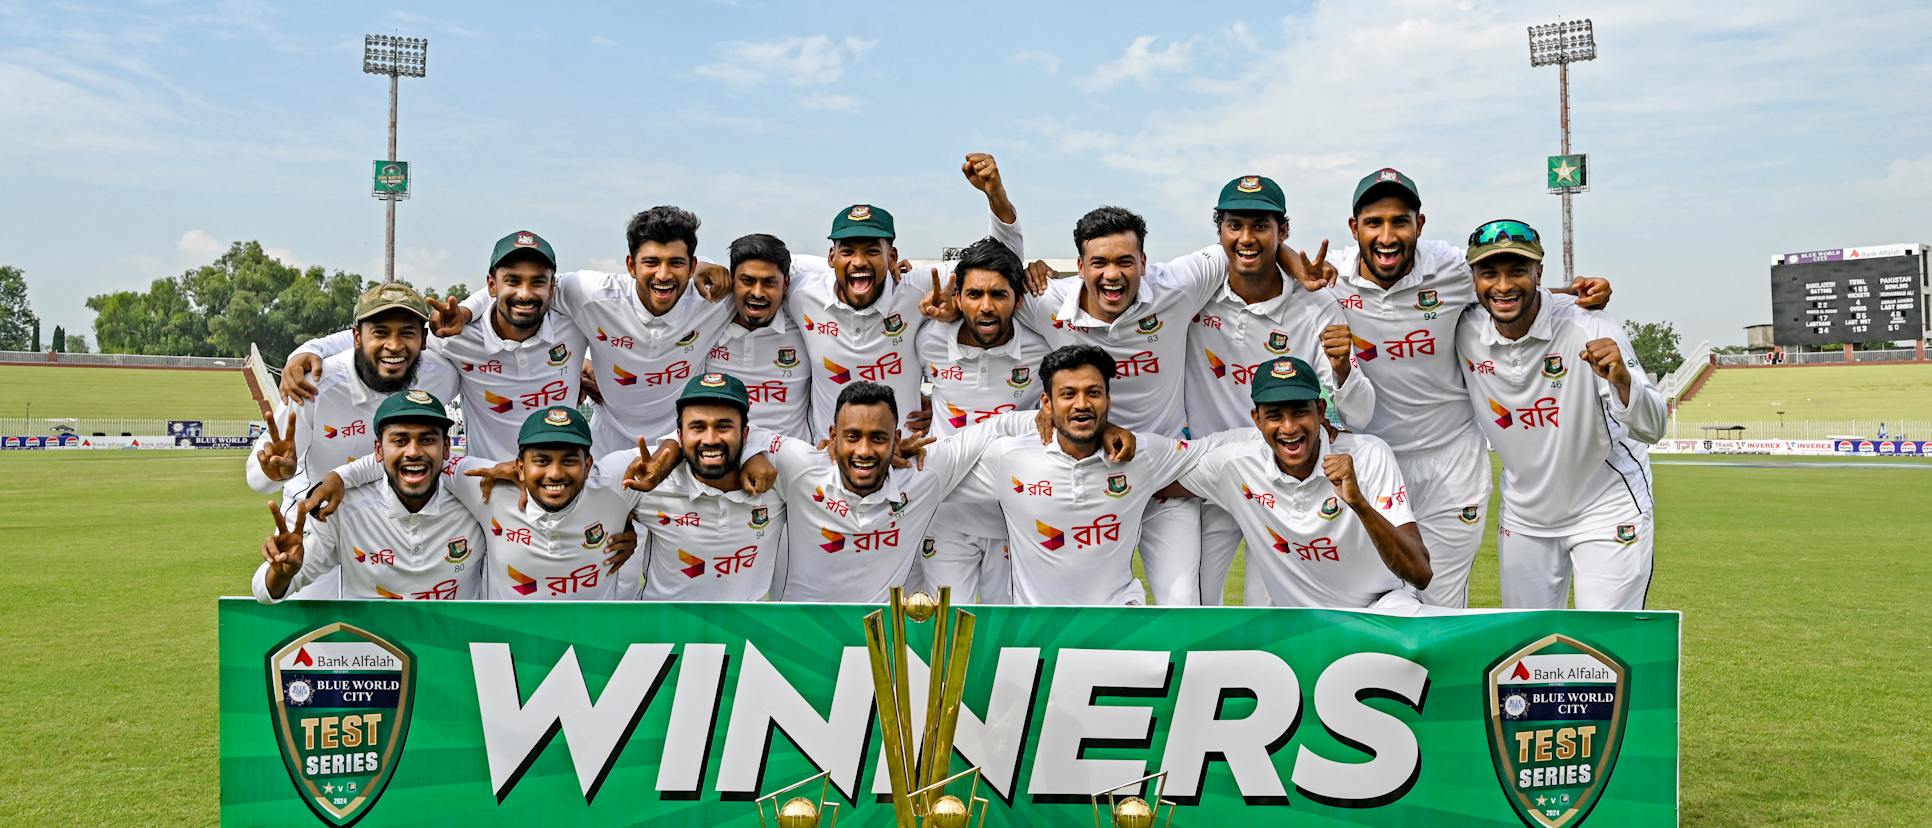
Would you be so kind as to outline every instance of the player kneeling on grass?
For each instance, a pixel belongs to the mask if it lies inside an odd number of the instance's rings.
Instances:
[[[442,481],[477,518],[488,523],[486,568],[481,597],[496,600],[589,600],[634,599],[637,595],[619,595],[613,574],[634,552],[635,542],[620,544],[611,529],[622,525],[638,506],[646,461],[641,448],[612,452],[593,464],[590,452],[592,439],[588,421],[573,408],[555,407],[534,411],[519,430],[517,459],[501,464],[467,457],[443,466]],[[304,504],[320,519],[328,518],[344,491],[376,481],[376,467],[365,458],[334,469]],[[519,497],[489,497],[490,486],[499,481],[516,483]]]
[[[253,594],[263,603],[274,603],[332,571],[340,570],[342,599],[466,599],[478,597],[484,538],[478,521],[439,479],[449,451],[448,429],[452,422],[441,402],[423,390],[412,390],[385,398],[373,417],[376,453],[369,459],[381,471],[383,485],[362,486],[344,494],[333,521],[308,523],[306,510],[298,511],[293,530],[274,503],[269,506],[279,530],[264,543],[263,560],[253,579]]]
[[[1218,434],[1193,468],[1180,476],[1177,487],[1225,509],[1241,528],[1249,552],[1246,578],[1260,580],[1272,605],[1290,607],[1363,608],[1420,607],[1419,593],[1433,578],[1428,552],[1407,500],[1404,482],[1392,450],[1379,437],[1339,431],[1328,423],[1317,372],[1300,359],[1283,357],[1258,365],[1250,389],[1254,427]]]
[[[1667,415],[1662,397],[1641,370],[1622,327],[1606,314],[1555,302],[1541,284],[1543,251],[1536,231],[1520,221],[1498,220],[1481,225],[1469,238],[1467,256],[1480,304],[1463,312],[1456,333],[1456,352],[1465,365],[1468,396],[1479,426],[1503,462],[1499,555],[1502,605],[1507,608],[1562,608],[1574,573],[1577,609],[1643,609],[1653,566],[1653,500],[1647,447],[1662,437]],[[1579,358],[1590,370],[1569,370]]]

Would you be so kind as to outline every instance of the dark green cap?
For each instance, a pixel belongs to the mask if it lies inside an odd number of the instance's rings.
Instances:
[[[533,412],[523,423],[518,436],[518,447],[547,444],[567,444],[589,447],[593,444],[588,420],[573,407],[555,406]]]
[[[453,422],[442,402],[424,390],[411,389],[404,392],[391,394],[380,404],[373,417],[374,428],[379,432],[388,421],[401,419],[438,421],[447,429]]]
[[[530,250],[540,255],[546,264],[554,270],[556,266],[556,259],[551,245],[544,239],[532,231],[520,230],[504,236],[495,244],[491,257],[489,270],[494,271],[506,257],[519,250]]]
[[[1414,181],[1404,174],[1392,168],[1384,168],[1362,177],[1355,189],[1352,204],[1352,212],[1359,212],[1365,202],[1372,200],[1372,195],[1378,198],[1392,195],[1400,197],[1414,209],[1421,210],[1421,200]]]
[[[421,295],[406,285],[395,282],[385,282],[371,287],[359,296],[355,307],[354,320],[359,322],[392,309],[403,309],[427,322],[431,316],[427,302]]]
[[[869,205],[857,204],[844,211],[834,220],[828,239],[833,240],[852,238],[880,238],[890,240],[896,238],[892,215],[886,210]]]
[[[1295,357],[1280,357],[1258,366],[1251,383],[1251,400],[1256,404],[1321,399],[1321,389],[1319,375],[1305,362]]]
[[[1279,214],[1286,214],[1285,197],[1280,187],[1271,179],[1261,176],[1251,175],[1237,178],[1226,184],[1220,192],[1216,209],[1226,211],[1260,211]]]
[[[689,379],[676,402],[676,407],[680,412],[688,404],[706,402],[721,402],[733,405],[742,412],[748,412],[750,402],[748,392],[743,382],[732,375],[716,372],[708,372]]]

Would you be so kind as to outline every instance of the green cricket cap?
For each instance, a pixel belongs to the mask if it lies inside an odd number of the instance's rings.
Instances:
[[[742,381],[731,375],[718,372],[709,372],[695,376],[688,380],[676,402],[676,408],[681,412],[686,405],[709,402],[723,402],[734,406],[742,412],[748,412],[750,402],[747,389]]]
[[[403,309],[427,322],[430,317],[429,305],[421,295],[406,285],[395,282],[385,282],[369,288],[359,296],[355,307],[354,320],[359,322],[392,309]]]
[[[523,423],[518,436],[518,447],[548,444],[565,444],[589,447],[593,444],[588,420],[577,409],[561,406],[554,406],[533,412]]]
[[[1403,173],[1392,168],[1384,168],[1364,176],[1355,187],[1352,203],[1352,212],[1358,212],[1364,204],[1375,199],[1392,195],[1400,197],[1414,209],[1421,210],[1421,200],[1415,182]]]
[[[1468,264],[1473,265],[1482,259],[1505,254],[1517,255],[1538,262],[1544,260],[1544,253],[1539,234],[1525,222],[1512,219],[1500,219],[1487,222],[1479,226],[1469,237],[1466,259]]]
[[[1233,179],[1222,188],[1216,206],[1217,211],[1259,211],[1280,214],[1286,214],[1285,197],[1279,185],[1271,179],[1263,176],[1249,175]]]
[[[1251,383],[1251,399],[1254,404],[1275,403],[1304,400],[1315,400],[1321,398],[1320,380],[1314,369],[1305,361],[1292,357],[1280,357],[1263,364],[1257,368]]]
[[[489,270],[493,272],[509,255],[521,250],[529,250],[541,256],[544,262],[554,270],[556,266],[556,258],[550,244],[540,236],[532,231],[521,230],[506,235],[497,241],[491,255]]]
[[[843,211],[835,218],[828,239],[833,240],[852,238],[880,238],[890,240],[896,238],[893,219],[890,213],[884,209],[864,204],[856,204]]]
[[[437,421],[446,429],[454,422],[441,401],[426,391],[419,389],[411,389],[403,392],[391,394],[380,404],[373,418],[374,427],[379,432],[386,423],[393,420],[428,420]]]

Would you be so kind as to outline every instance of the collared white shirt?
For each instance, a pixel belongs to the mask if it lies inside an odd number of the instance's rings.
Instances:
[[[1473,427],[1455,403],[1465,397],[1460,368],[1452,345],[1458,312],[1477,300],[1463,248],[1437,240],[1418,240],[1413,269],[1386,290],[1359,273],[1359,246],[1333,253],[1330,261],[1340,271],[1333,290],[1355,339],[1356,372],[1368,377],[1378,391],[1375,414],[1362,429],[1383,438],[1399,453],[1424,451],[1449,445]]]
[[[1292,357],[1302,359],[1315,369],[1325,389],[1329,391],[1342,423],[1356,429],[1367,429],[1375,410],[1376,391],[1351,357],[1351,370],[1345,382],[1337,386],[1333,367],[1320,343],[1323,328],[1346,323],[1337,296],[1328,290],[1309,292],[1286,276],[1280,295],[1251,305],[1234,291],[1225,278],[1193,320],[1188,336],[1186,395],[1189,433],[1196,438],[1252,425],[1251,382],[1256,368],[1275,358]],[[1227,262],[1225,251],[1218,244],[1200,251],[1225,272]]]
[[[1055,438],[1044,445],[1032,434],[1002,439],[989,446],[951,499],[959,501],[997,502],[1003,511],[1010,553],[1014,603],[1024,605],[1116,605],[1145,603],[1145,595],[1132,570],[1132,557],[1139,540],[1142,514],[1154,495],[1191,467],[1199,451],[1185,442],[1138,432],[1135,458],[1124,464],[1111,463],[1103,450],[1078,460],[1067,454]]]
[[[522,342],[499,337],[491,320],[492,307],[485,310],[456,337],[433,340],[457,370],[462,383],[466,455],[497,460],[513,459],[517,451],[517,436],[525,420],[534,411],[553,406],[575,406],[580,397],[581,373],[587,338],[568,319],[546,313],[536,334]]]
[[[372,422],[375,411],[389,395],[369,389],[354,372],[354,349],[326,356],[314,398],[283,410],[296,412],[295,445],[297,465],[294,475],[287,481],[273,481],[262,471],[255,453],[269,442],[266,434],[257,440],[245,460],[245,477],[252,490],[265,494],[280,491],[300,494],[330,469],[374,451],[377,434]],[[447,403],[455,398],[458,388],[458,377],[440,353],[425,349],[420,355],[413,388],[424,390]],[[278,428],[287,424],[285,415]]]
[[[1207,301],[1217,279],[1225,280],[1225,266],[1217,272],[1207,258],[1195,253],[1167,263],[1151,263],[1139,283],[1134,303],[1112,323],[1090,316],[1080,304],[1084,283],[1078,277],[1052,280],[1044,294],[1021,303],[1015,318],[1042,336],[1051,348],[1082,344],[1099,346],[1116,360],[1116,373],[1111,385],[1110,421],[1129,430],[1179,438],[1186,424],[1185,386],[1189,321]]]
[[[1247,577],[1262,579],[1275,606],[1357,609],[1370,606],[1387,593],[1404,587],[1402,581],[1388,568],[1359,516],[1346,504],[1322,470],[1322,459],[1334,453],[1351,455],[1359,489],[1384,518],[1397,527],[1415,522],[1394,453],[1382,439],[1366,434],[1339,432],[1332,442],[1322,434],[1315,465],[1305,480],[1283,473],[1259,431],[1251,427],[1229,433],[1235,437],[1207,450],[1193,469],[1179,479],[1191,492],[1227,511],[1241,528],[1249,551]]]
[[[782,309],[767,325],[756,329],[747,329],[735,321],[724,328],[719,340],[708,352],[707,371],[726,373],[736,377],[745,384],[750,399],[749,424],[801,439],[819,437],[810,431],[812,371],[806,363],[808,352],[798,327]]]
[[[861,496],[848,491],[833,457],[808,442],[760,431],[750,437],[767,446],[779,474],[777,489],[787,503],[788,580],[783,594],[786,601],[878,603],[887,599],[890,587],[906,584],[934,513],[989,446],[999,437],[1032,432],[1036,428],[1031,414],[1011,412],[927,445],[924,469],[889,469],[884,486],[874,493]]]
[[[1000,414],[1016,411],[1037,411],[1040,403],[1039,361],[1049,352],[1044,339],[1032,330],[1016,324],[1009,342],[988,349],[958,342],[963,321],[937,322],[926,320],[920,330],[918,344],[920,359],[926,365],[933,413],[931,433],[937,437],[952,434]],[[1005,538],[1004,520],[996,504],[948,504],[940,510],[940,525],[978,537]]]
[[[480,597],[480,584],[486,552],[481,529],[475,517],[444,487],[439,485],[421,510],[410,512],[385,479],[347,489],[336,512],[326,521],[310,519],[303,529],[304,562],[283,593],[288,597],[332,570],[340,571],[342,599],[472,599]],[[260,565],[251,584],[256,599],[265,603],[278,603],[267,589],[268,563]]]
[[[1538,288],[1541,305],[1529,331],[1520,340],[1505,339],[1480,304],[1463,312],[1455,341],[1467,381],[1467,399],[1478,426],[1503,461],[1501,527],[1534,536],[1565,535],[1630,523],[1653,507],[1648,448],[1663,436],[1668,414],[1661,395],[1645,375],[1620,324],[1606,314],[1555,301],[1547,289]],[[1628,404],[1620,401],[1614,387],[1596,374],[1581,356],[1586,343],[1603,337],[1616,341],[1632,379]]]
[[[786,503],[775,490],[754,497],[738,490],[723,491],[702,483],[691,474],[688,465],[681,464],[651,492],[641,494],[636,511],[639,553],[649,555],[642,594],[643,600],[762,601],[770,590],[786,517]],[[610,464],[605,471],[621,471]]]

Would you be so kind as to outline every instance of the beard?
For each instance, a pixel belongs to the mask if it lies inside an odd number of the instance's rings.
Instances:
[[[392,380],[381,377],[373,361],[364,350],[356,350],[353,357],[356,374],[365,386],[379,393],[394,393],[413,387],[420,362],[420,357],[411,363],[403,376]]]

